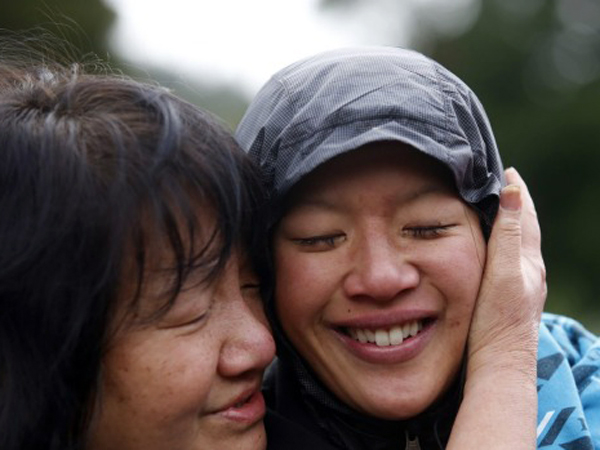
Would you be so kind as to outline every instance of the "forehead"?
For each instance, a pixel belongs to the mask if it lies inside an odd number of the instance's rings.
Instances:
[[[319,197],[327,196],[327,194],[342,195],[346,192],[355,192],[365,195],[375,188],[402,190],[408,195],[418,195],[434,191],[440,191],[455,194],[456,190],[450,170],[438,161],[405,144],[397,142],[379,142],[367,145],[338,156],[322,164],[293,187],[286,202],[288,208],[301,203],[310,202]]]
[[[149,208],[141,210],[139,222],[132,230],[126,246],[123,251],[123,260],[118,301],[119,308],[130,312],[148,308],[156,310],[160,306],[170,303],[169,298],[177,295],[182,283],[188,282],[187,277],[199,282],[215,268],[224,254],[223,244],[214,209],[206,202],[197,201],[189,203],[189,210],[175,209],[165,211]]]

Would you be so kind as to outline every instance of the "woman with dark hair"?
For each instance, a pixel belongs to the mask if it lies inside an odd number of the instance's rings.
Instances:
[[[234,449],[262,450],[266,444],[262,419],[266,408],[259,388],[263,372],[275,351],[257,290],[262,268],[262,192],[253,168],[228,132],[205,112],[158,87],[111,75],[87,75],[80,67],[4,60],[0,64],[0,431],[1,450],[46,449]]]
[[[270,221],[275,284],[267,305],[278,349],[278,361],[268,370],[264,386],[268,405],[285,425],[267,426],[270,448],[373,450],[468,448],[526,449],[539,448],[600,449],[600,407],[598,381],[600,342],[573,320],[547,314],[540,318],[546,294],[545,271],[540,248],[540,233],[534,206],[523,181],[513,168],[505,172],[486,113],[472,90],[445,68],[417,52],[397,48],[365,47],[330,51],[298,61],[276,73],[257,94],[237,129],[236,138],[262,169],[272,203]]]

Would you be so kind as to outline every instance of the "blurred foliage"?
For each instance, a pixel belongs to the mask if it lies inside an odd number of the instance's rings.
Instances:
[[[131,76],[142,81],[151,80],[169,89],[177,95],[209,111],[218,117],[227,128],[233,132],[243,115],[248,105],[248,98],[239,87],[228,85],[216,85],[202,82],[201,80],[184,77],[177,73],[168,70],[164,67],[148,66],[143,69],[121,62],[122,69]]]
[[[475,91],[487,110],[506,166],[516,166],[529,186],[537,206],[543,233],[543,249],[548,272],[549,295],[546,310],[572,316],[580,320],[593,331],[600,332],[600,283],[596,283],[600,270],[600,232],[597,227],[600,222],[600,65],[600,3],[596,0],[476,0],[469,7],[478,11],[471,26],[459,34],[441,32],[434,18],[438,5],[429,1],[430,7],[413,8],[414,41],[408,46],[421,50],[457,74]],[[369,0],[321,0],[323,8],[356,8],[357,2],[367,4]],[[382,11],[381,20],[394,20],[394,13]],[[389,5],[380,1],[371,5]]]
[[[241,119],[248,105],[248,101],[246,95],[237,86],[201,84],[197,81],[178,79],[173,79],[172,74],[157,70],[152,72],[152,78],[156,80],[164,86],[168,87],[176,94],[199,106],[203,107],[220,118],[232,133]]]
[[[8,0],[0,2],[0,28],[5,30],[16,31],[28,30],[42,26],[45,30],[72,42],[78,50],[84,53],[93,52],[104,58],[108,55],[107,44],[107,32],[115,17],[115,13],[101,0],[53,0],[51,5],[41,0]]]
[[[597,227],[600,222],[600,36],[600,5],[584,0],[542,1],[520,0],[489,0],[483,2],[479,18],[468,32],[457,37],[428,43],[427,53],[464,79],[475,91],[486,108],[506,165],[517,167],[529,185],[537,207],[543,233],[543,247],[548,273],[549,296],[546,310],[575,316],[596,332],[600,331],[600,285],[595,278],[600,272],[600,233]],[[526,9],[523,3],[536,4]]]
[[[49,55],[78,62],[88,61],[86,54],[92,53],[109,62],[112,68],[142,81],[155,81],[169,88],[175,93],[204,108],[223,119],[225,125],[232,129],[240,120],[248,104],[248,100],[241,90],[233,86],[212,84],[186,78],[163,67],[140,67],[123,60],[109,46],[109,33],[117,14],[102,0],[52,0],[51,4],[44,0],[0,0],[0,35],[3,30],[22,34],[23,39],[31,40],[35,47],[43,49],[44,42],[35,42],[36,38],[43,40],[49,33],[69,44],[60,45],[60,41],[53,39],[51,45],[60,47],[47,50]]]

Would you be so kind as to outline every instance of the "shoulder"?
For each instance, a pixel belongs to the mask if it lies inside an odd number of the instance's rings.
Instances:
[[[337,450],[320,437],[304,428],[304,427],[293,421],[272,410],[268,410],[265,420],[265,426],[267,434],[267,450]]]
[[[544,313],[542,317],[542,321],[540,329],[540,337],[539,356],[543,357],[550,353],[558,351],[566,358],[571,366],[576,364],[583,359],[591,359],[595,361],[600,360],[600,341],[597,336],[590,332],[579,322],[571,318],[559,315],[548,313]]]
[[[336,447],[332,446],[316,422],[313,415],[305,408],[305,400],[302,395],[294,373],[287,364],[283,364],[280,359],[276,359],[269,367],[266,372],[263,384],[263,391],[267,405],[267,414],[265,418],[265,426],[267,434],[268,450],[336,450]]]
[[[538,446],[548,450],[568,448],[586,450],[600,447],[600,340],[577,321],[567,317],[545,313],[540,327],[538,358]]]

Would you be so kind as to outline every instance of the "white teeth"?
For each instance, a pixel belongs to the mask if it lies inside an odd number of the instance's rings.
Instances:
[[[389,333],[390,337],[390,341],[391,345],[398,345],[402,343],[403,341],[403,336],[402,327],[398,326],[396,326],[391,329]]]
[[[367,342],[374,343],[376,342],[375,334],[376,333],[368,329],[365,329],[364,332],[366,336],[367,340]]]
[[[412,323],[405,323],[402,327],[403,334],[405,337],[409,337],[410,336],[411,324]]]
[[[357,336],[355,337],[359,342],[364,343],[368,342],[368,340],[364,330],[358,329],[355,331]]]
[[[410,332],[410,336],[415,336],[418,332],[418,323],[416,322],[412,322],[411,325]]]
[[[390,339],[389,334],[390,333],[385,330],[379,329],[375,331],[376,341],[376,345],[379,346],[389,346],[390,344]]]
[[[396,325],[389,329],[370,329],[348,328],[347,330],[349,335],[358,342],[365,343],[371,343],[381,347],[398,345],[402,344],[405,339],[416,335],[423,329],[423,323],[420,321],[413,321],[400,325]]]

